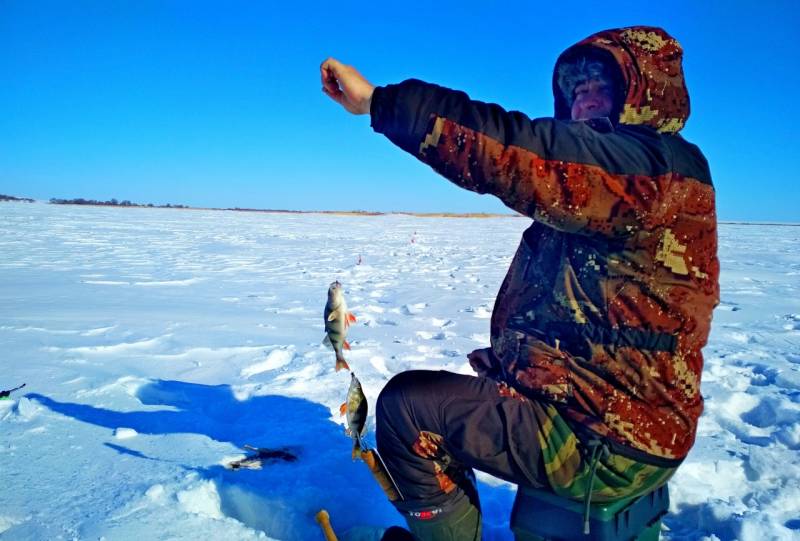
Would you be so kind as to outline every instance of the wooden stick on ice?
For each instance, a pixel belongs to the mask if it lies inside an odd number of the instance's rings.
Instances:
[[[323,509],[316,514],[315,519],[319,523],[325,537],[325,541],[338,541],[338,540],[331,526],[329,513]]]

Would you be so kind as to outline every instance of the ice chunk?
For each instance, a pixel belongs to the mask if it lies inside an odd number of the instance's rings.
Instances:
[[[39,409],[36,404],[26,397],[21,397],[17,403],[16,408],[16,412],[18,416],[24,419],[29,420],[35,416]]]
[[[137,431],[131,428],[119,427],[114,430],[114,437],[119,440],[131,439],[138,435]]]
[[[221,519],[224,515],[221,510],[221,500],[215,484],[211,481],[204,481],[189,489],[182,491],[177,494],[177,498],[181,506],[185,511],[207,517]]]

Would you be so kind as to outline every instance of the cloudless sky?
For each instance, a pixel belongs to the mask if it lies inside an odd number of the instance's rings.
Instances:
[[[495,199],[457,188],[371,130],[368,116],[351,116],[321,93],[318,65],[330,55],[357,67],[373,84],[383,85],[414,77],[466,91],[473,98],[497,103],[536,117],[552,115],[551,75],[554,62],[563,49],[597,30],[643,23],[665,27],[682,44],[692,112],[683,135],[701,148],[709,160],[717,191],[720,219],[800,222],[798,99],[800,95],[800,3],[792,1],[549,2],[525,1],[348,2],[164,1],[70,1],[0,0],[0,193],[39,199],[60,198],[125,199],[143,203],[309,210],[340,209],[476,212],[510,212]]]

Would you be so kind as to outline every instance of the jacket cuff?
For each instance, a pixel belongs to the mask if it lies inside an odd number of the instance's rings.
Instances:
[[[373,92],[370,105],[371,126],[376,133],[385,133],[383,128],[386,124],[386,117],[392,107],[390,101],[389,93],[386,87],[376,86]]]

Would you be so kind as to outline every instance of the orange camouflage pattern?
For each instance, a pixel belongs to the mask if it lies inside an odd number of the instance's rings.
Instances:
[[[457,483],[448,473],[452,460],[450,456],[446,453],[442,446],[444,439],[441,435],[428,431],[421,431],[412,445],[413,452],[422,458],[433,459],[434,474],[441,490],[445,493],[449,493],[453,491],[457,488]]]
[[[630,125],[648,125],[663,133],[676,133],[682,129],[690,114],[690,104],[682,67],[683,51],[679,43],[662,29],[654,27],[636,26],[599,32],[581,41],[563,53],[559,61],[580,48],[589,46],[604,50],[611,54],[619,66],[627,92],[618,123]],[[554,79],[554,91],[557,97],[557,117],[569,117],[558,112],[561,106]]]
[[[709,336],[712,312],[719,299],[715,196],[712,184],[670,170],[655,175],[611,173],[599,165],[564,161],[500,141],[443,116],[434,116],[419,149],[419,158],[465,189],[498,195],[509,207],[535,219],[516,254],[499,293],[492,318],[492,346],[512,386],[563,407],[563,416],[621,444],[660,458],[682,460],[693,443],[703,400],[699,390],[703,361],[701,350]],[[617,60],[628,88],[618,125],[650,126],[666,137],[676,137],[689,115],[689,101],[681,66],[682,47],[661,28],[634,27],[600,32],[575,45],[603,48]]]

